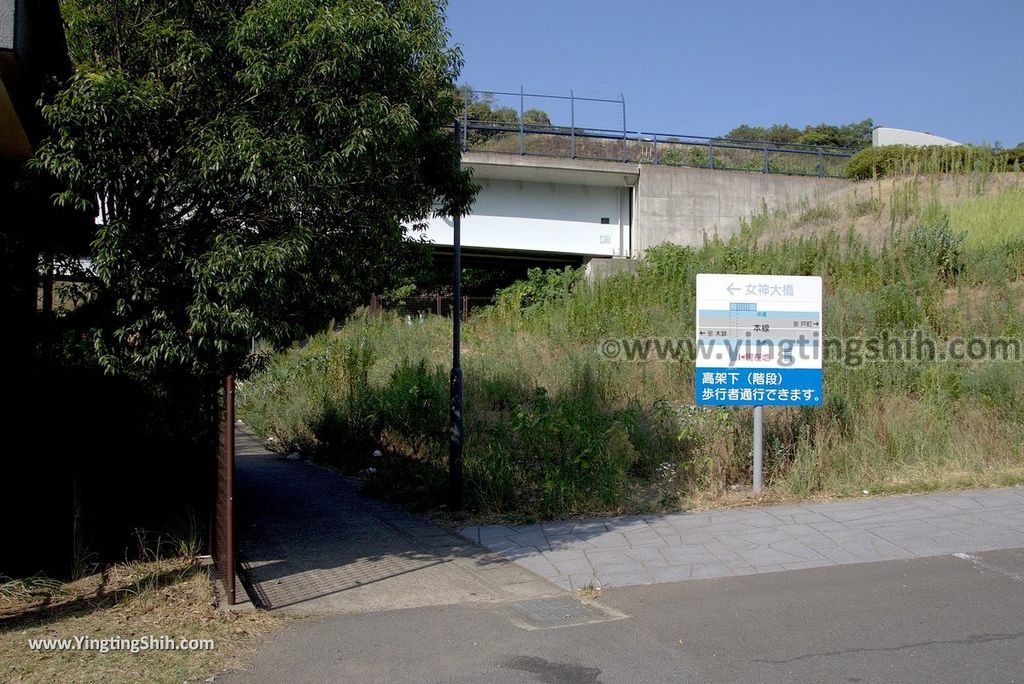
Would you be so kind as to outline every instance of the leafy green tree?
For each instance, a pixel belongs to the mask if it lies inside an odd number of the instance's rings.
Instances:
[[[435,210],[446,214],[468,207],[474,187],[461,170],[448,124],[460,114],[451,94],[462,61],[458,50],[448,47],[442,0],[224,0],[67,0],[62,4],[75,75],[43,109],[54,134],[39,148],[34,164],[64,184],[57,201],[99,213],[89,257],[99,276],[98,300],[109,312],[108,322],[95,331],[95,348],[105,369],[142,374],[181,372],[207,378],[237,369],[253,336],[281,345],[348,313],[370,294],[392,285],[409,252],[406,226],[420,223]]]
[[[765,141],[776,143],[791,143],[796,142],[800,135],[800,130],[785,124],[778,124],[768,127],[750,126],[745,124],[735,128],[723,137],[734,140]]]
[[[871,145],[873,122],[871,118],[859,122],[843,125],[822,124],[815,126],[809,126],[804,129],[797,142],[804,144],[860,149]]]
[[[523,114],[523,123],[528,126],[535,126],[539,127],[550,128],[552,124],[549,116],[546,111],[538,109],[528,109]]]
[[[501,106],[490,111],[485,120],[504,124],[515,125],[519,123],[519,118],[518,113],[515,108],[508,106]]]
[[[870,146],[873,123],[871,118],[862,121],[843,125],[821,124],[814,126],[806,126],[803,130],[784,124],[776,124],[769,127],[752,126],[744,124],[731,130],[724,137],[733,140],[764,141],[779,144],[799,144],[860,149]]]

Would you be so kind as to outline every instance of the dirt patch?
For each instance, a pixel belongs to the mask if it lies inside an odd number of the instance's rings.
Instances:
[[[115,566],[75,582],[64,584],[45,580],[9,581],[0,585],[0,682],[187,682],[242,666],[262,638],[281,626],[286,619],[259,611],[234,613],[218,610],[209,572],[193,559],[177,559]],[[67,648],[57,648],[29,642],[38,639],[71,639]],[[169,641],[193,640],[191,650],[168,649]],[[92,641],[73,646],[77,637]],[[102,652],[105,639],[107,653]]]

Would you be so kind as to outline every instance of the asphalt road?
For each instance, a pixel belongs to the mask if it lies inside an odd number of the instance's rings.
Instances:
[[[642,682],[1024,682],[1024,549],[1015,549],[970,555],[880,562],[607,590],[598,601],[612,613],[606,621],[544,629],[524,629],[511,604],[460,604],[351,615],[323,616],[299,620],[268,642],[249,671],[230,673],[217,678],[217,682],[541,682],[546,684]]]

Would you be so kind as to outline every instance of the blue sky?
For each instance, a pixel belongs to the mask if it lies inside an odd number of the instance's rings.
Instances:
[[[628,129],[691,135],[719,135],[739,125],[847,123],[873,117],[875,124],[926,131],[965,142],[1000,142],[1008,148],[1024,141],[1024,0],[939,0],[739,2],[728,0],[697,2],[651,0],[449,0],[448,26],[453,42],[462,46],[465,64],[460,81],[479,89],[537,92],[598,97],[625,98]],[[621,125],[616,107],[593,105],[577,110],[577,125],[614,128]],[[568,115],[558,110],[552,118],[557,125]],[[536,100],[525,105],[546,108]]]

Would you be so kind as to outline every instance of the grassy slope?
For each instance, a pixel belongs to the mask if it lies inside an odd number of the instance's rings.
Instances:
[[[659,336],[688,339],[693,337],[693,275],[698,272],[762,272],[824,275],[826,283],[826,335],[833,338],[924,332],[942,339],[959,336],[1018,336],[1024,323],[1018,288],[1007,286],[1024,273],[1024,183],[1013,174],[867,180],[831,201],[753,217],[739,236],[694,250],[667,245],[650,253],[637,278],[623,276],[561,296],[557,278],[541,288],[545,301],[522,308],[518,291],[465,325],[467,473],[471,503],[481,514],[548,517],[589,512],[647,510],[728,500],[731,485],[750,480],[750,411],[693,409],[691,363],[615,363],[602,360],[598,345],[604,337]],[[889,362],[849,367],[834,362],[826,366],[827,405],[819,409],[774,409],[766,413],[766,463],[770,497],[810,497],[1024,482],[1020,404],[1024,390],[1022,363]],[[276,358],[267,373],[244,386],[240,399],[243,418],[260,431],[354,470],[370,465],[369,453],[379,445],[386,453],[370,478],[370,487],[429,506],[438,503],[443,492],[449,322],[432,317],[422,321],[354,318],[339,331]]]

